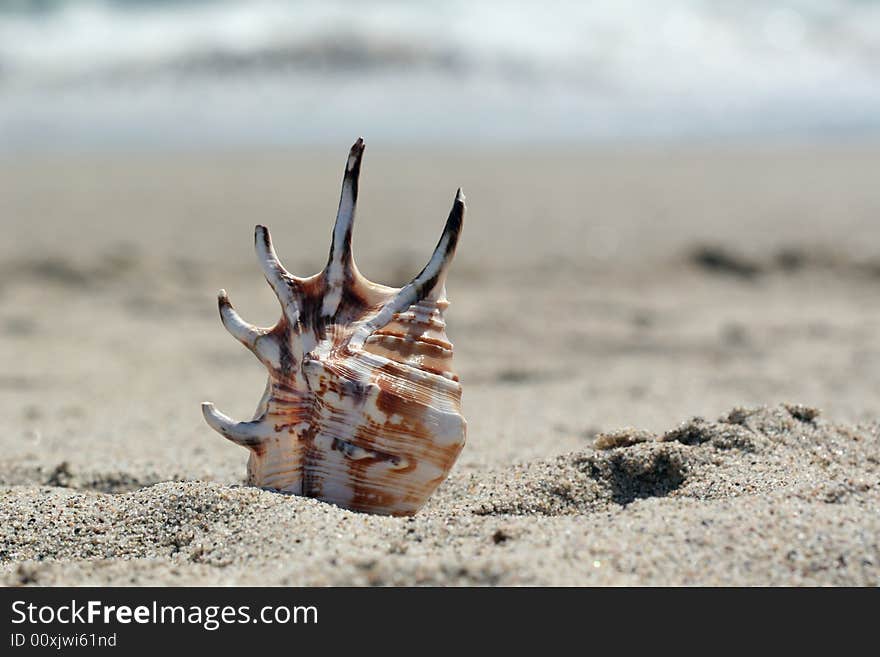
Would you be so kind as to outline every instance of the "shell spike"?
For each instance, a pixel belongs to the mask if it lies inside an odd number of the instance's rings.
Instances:
[[[350,279],[359,277],[351,249],[352,233],[355,220],[361,162],[365,146],[362,138],[358,138],[350,150],[346,163],[337,215],[332,235],[331,245],[327,263],[324,272],[326,287],[322,309],[322,317],[333,317],[337,311],[342,297],[343,288]]]
[[[448,270],[453,258],[460,235],[466,208],[461,188],[459,188],[442,234],[428,263],[416,277],[404,287],[370,319],[362,323],[355,332],[351,342],[352,346],[362,346],[367,337],[374,331],[381,328],[390,322],[394,315],[427,298],[435,299],[442,295]]]
[[[225,289],[221,289],[218,293],[218,308],[223,325],[231,335],[250,349],[254,349],[258,338],[263,334],[258,328],[244,321],[236,311],[229,300],[227,293]]]
[[[443,232],[430,261],[414,281],[421,279],[427,292],[426,296],[431,296],[438,290],[442,289],[445,283],[449,268],[454,257],[461,231],[466,210],[465,199],[462,189],[458,188],[454,201]]]
[[[457,192],[449,215],[442,234],[428,263],[423,269],[399,294],[400,300],[395,299],[392,303],[401,305],[401,309],[435,294],[444,287],[446,278],[457,247],[466,209],[464,195],[460,187]]]
[[[260,421],[242,422],[235,422],[230,418],[217,410],[211,402],[203,402],[201,406],[204,417],[209,426],[229,440],[240,445],[253,448],[258,446],[265,440],[266,432],[265,426]]]
[[[221,289],[218,294],[218,307],[222,323],[229,333],[252,352],[265,364],[270,367],[278,367],[279,349],[268,329],[259,328],[243,320],[232,305],[225,290]]]
[[[274,249],[269,231],[265,226],[257,225],[255,229],[255,249],[262,269],[267,281],[275,293],[282,307],[284,315],[291,327],[295,327],[299,319],[300,312],[293,286],[295,279],[283,266],[278,258]]]
[[[334,268],[350,269],[353,265],[353,259],[351,249],[352,232],[356,213],[359,179],[362,159],[365,146],[362,138],[358,138],[350,150],[346,163],[337,215],[332,236],[332,241],[327,266],[328,276],[332,278]]]

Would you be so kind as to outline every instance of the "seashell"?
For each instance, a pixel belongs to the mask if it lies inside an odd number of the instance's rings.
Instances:
[[[227,439],[249,449],[248,484],[316,498],[357,511],[397,515],[414,515],[448,474],[465,444],[466,423],[461,413],[461,386],[452,368],[452,345],[445,334],[446,276],[458,242],[465,211],[464,196],[459,188],[443,232],[428,264],[402,289],[393,288],[368,281],[357,269],[352,255],[351,242],[364,142],[358,138],[348,157],[328,261],[322,272],[308,278],[294,277],[279,263],[267,227],[256,225],[255,249],[266,278],[282,306],[282,317],[272,328],[257,328],[240,319],[223,289],[219,294],[219,312],[225,328],[258,357],[268,370],[268,383],[253,420],[236,423],[206,402],[201,405],[207,423]]]

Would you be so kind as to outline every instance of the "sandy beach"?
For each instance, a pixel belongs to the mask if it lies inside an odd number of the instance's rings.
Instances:
[[[199,403],[209,399],[232,418],[250,418],[265,385],[265,370],[222,329],[216,310],[216,291],[224,287],[243,316],[260,325],[274,324],[280,311],[253,255],[253,225],[267,224],[286,268],[300,275],[315,273],[325,261],[347,143],[338,148],[288,151],[28,157],[0,161],[0,580],[4,585],[514,585],[879,585],[880,573],[880,145],[501,148],[486,151],[385,146],[367,141],[354,245],[359,267],[372,280],[399,285],[417,273],[433,249],[458,185],[468,194],[468,216],[448,285],[447,324],[462,385],[469,441],[448,480],[415,518],[369,517],[312,500],[244,487],[246,450],[221,439],[202,419]]]

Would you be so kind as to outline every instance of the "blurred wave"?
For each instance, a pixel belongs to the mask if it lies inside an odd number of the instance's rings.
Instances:
[[[294,143],[346,139],[360,133],[392,139],[531,140],[876,135],[880,130],[880,2],[873,0],[794,0],[780,1],[668,0],[662,3],[631,0],[584,2],[336,0],[7,0],[0,4],[0,148],[45,148],[118,145]]]

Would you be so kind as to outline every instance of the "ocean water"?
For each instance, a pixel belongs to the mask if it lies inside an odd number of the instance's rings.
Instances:
[[[397,142],[575,142],[589,140],[692,139],[859,139],[880,136],[880,2],[872,0],[616,0],[527,2],[519,0],[246,0],[0,0],[0,151],[82,148],[217,147],[350,141],[357,135]]]

